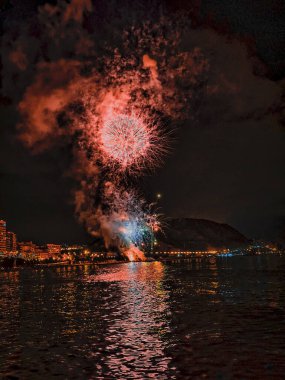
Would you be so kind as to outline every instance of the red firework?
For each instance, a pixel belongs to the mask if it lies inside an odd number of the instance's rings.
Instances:
[[[103,154],[103,159],[105,163],[112,166],[117,165],[121,171],[133,171],[140,170],[144,167],[153,167],[157,165],[164,150],[162,142],[163,138],[159,134],[158,129],[152,124],[147,123],[141,118],[134,115],[118,114],[106,119],[99,131],[100,150]]]

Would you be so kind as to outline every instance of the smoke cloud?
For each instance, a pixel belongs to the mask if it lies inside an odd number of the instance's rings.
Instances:
[[[13,24],[7,28],[3,49],[10,51],[4,65],[8,80],[3,84],[7,94],[11,96],[11,79],[17,77],[18,89],[16,99],[21,119],[18,128],[19,137],[28,148],[35,152],[52,149],[54,145],[67,144],[72,146],[73,164],[69,172],[78,182],[78,188],[74,190],[75,213],[91,235],[103,237],[107,248],[116,245],[125,254],[130,248],[134,257],[139,258],[138,249],[144,238],[131,236],[128,227],[138,228],[145,237],[147,228],[151,232],[153,221],[149,209],[134,190],[128,190],[124,172],[140,175],[146,169],[154,167],[161,162],[161,155],[165,153],[166,127],[183,118],[186,112],[191,114],[191,107],[203,89],[208,69],[208,62],[199,48],[185,49],[181,48],[181,38],[188,26],[184,19],[178,16],[169,18],[157,7],[151,12],[145,11],[143,18],[139,17],[141,8],[131,20],[118,16],[113,18],[111,29],[113,37],[109,36],[106,30],[90,23],[101,16],[90,0],[80,1],[74,0],[69,3],[60,0],[56,5],[45,4],[39,8],[37,18],[22,26],[16,34]],[[144,159],[136,159],[135,164],[128,160],[123,171],[119,155],[114,159],[102,142],[102,131],[106,123],[118,123],[122,116],[130,122],[118,131],[120,138],[124,139],[130,135],[126,128],[133,128],[131,122],[134,118],[145,135],[144,146],[137,144],[137,155]],[[142,134],[133,134],[132,138],[142,139]],[[112,134],[109,129],[108,139]],[[104,15],[109,13],[105,8]]]

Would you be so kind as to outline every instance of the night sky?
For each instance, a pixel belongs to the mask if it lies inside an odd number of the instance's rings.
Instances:
[[[203,95],[194,103],[188,115],[173,127],[171,150],[163,165],[153,173],[144,177],[143,187],[148,200],[154,199],[157,191],[163,194],[160,204],[163,213],[168,216],[178,216],[209,219],[230,224],[249,237],[272,239],[283,234],[285,229],[284,202],[285,187],[284,164],[285,154],[284,141],[285,28],[284,24],[285,0],[258,0],[250,2],[243,0],[195,1],[168,1],[164,3],[170,15],[177,11],[184,12],[191,21],[192,27],[183,38],[183,44],[186,49],[198,46],[207,58],[209,65],[205,86],[213,90],[211,96]],[[27,149],[18,138],[16,125],[21,121],[16,107],[27,85],[23,78],[8,74],[2,67],[1,125],[0,134],[0,218],[7,220],[9,229],[16,232],[20,239],[31,239],[36,242],[82,242],[89,238],[83,227],[76,221],[71,193],[77,184],[67,173],[70,163],[70,146],[56,146],[51,150],[36,154]],[[2,1],[1,20],[3,37],[11,24],[23,24],[23,20],[37,14],[37,5],[47,3],[25,0]],[[3,67],[10,52],[5,47],[2,51]],[[94,1],[94,13],[98,9],[102,12],[99,2]],[[112,33],[112,19],[108,19],[109,27]],[[84,20],[88,30],[88,14]],[[124,2],[116,1],[117,6],[123,6]]]

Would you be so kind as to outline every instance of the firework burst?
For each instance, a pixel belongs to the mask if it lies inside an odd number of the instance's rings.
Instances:
[[[118,185],[109,182],[105,189],[105,194],[106,202],[109,206],[104,213],[104,228],[108,235],[112,237],[110,242],[110,246],[118,246],[122,252],[126,252],[132,246],[145,251],[149,251],[154,241],[154,235],[160,228],[159,215],[153,212],[153,204],[148,204],[142,199],[138,195],[134,190],[130,189],[127,190],[118,188]]]
[[[154,234],[159,228],[159,222],[155,215],[142,212],[138,215],[134,215],[130,214],[125,220],[121,221],[121,226],[120,233],[121,239],[125,244],[129,245],[133,245],[141,248],[148,249],[154,240]],[[154,218],[157,221],[153,222]],[[156,229],[154,231],[154,224]]]
[[[161,158],[167,150],[166,134],[164,136],[154,122],[150,122],[134,114],[116,114],[107,117],[103,122],[101,128],[99,128],[99,145],[103,162],[110,167],[118,169],[121,172],[127,172],[132,173],[139,172],[146,168],[154,168],[161,162]]]

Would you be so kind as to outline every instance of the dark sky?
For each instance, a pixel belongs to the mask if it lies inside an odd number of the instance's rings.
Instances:
[[[165,164],[152,175],[144,179],[145,191],[150,200],[157,191],[163,194],[161,202],[162,211],[167,215],[210,219],[231,224],[249,237],[274,238],[285,229],[284,204],[285,185],[284,164],[285,160],[284,137],[284,117],[285,33],[284,19],[285,13],[285,0],[258,0],[249,2],[245,0],[222,0],[214,2],[210,0],[168,2],[169,12],[177,10],[190,11],[193,28],[184,38],[184,46],[200,46],[209,58],[210,66],[208,84],[219,86],[220,91],[213,97],[205,97],[195,107],[187,119],[175,127],[171,154],[165,159]],[[0,158],[0,217],[7,220],[8,228],[16,232],[20,239],[31,239],[37,242],[76,242],[85,241],[87,235],[74,216],[71,193],[76,184],[65,174],[69,164],[69,150],[61,147],[38,155],[31,154],[17,138],[16,126],[19,117],[14,103],[2,95],[1,102]],[[30,14],[36,11],[37,1],[2,1],[2,24],[16,20],[23,10]]]

